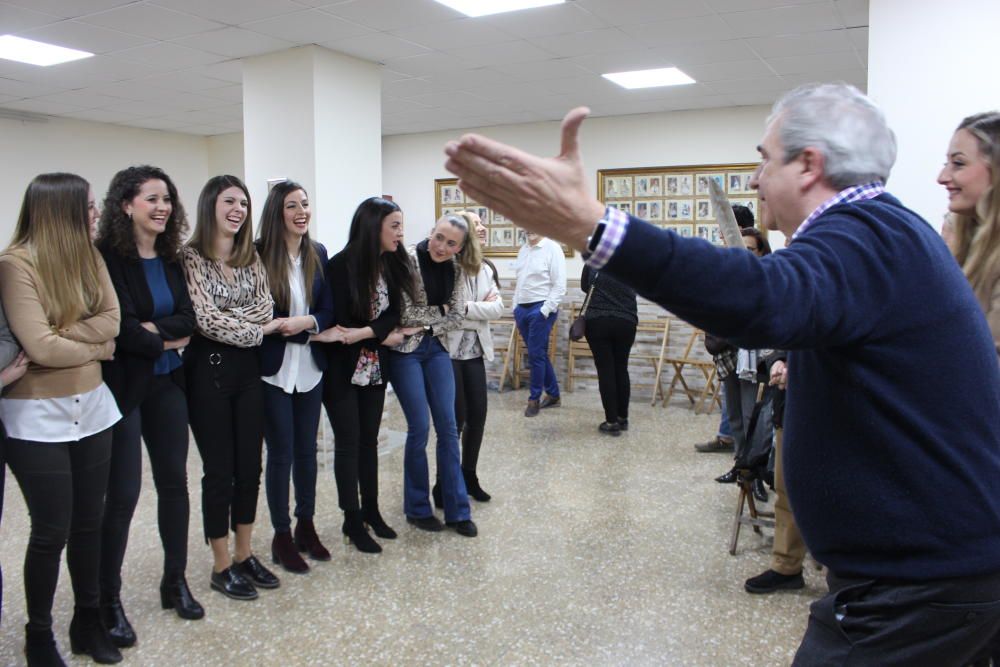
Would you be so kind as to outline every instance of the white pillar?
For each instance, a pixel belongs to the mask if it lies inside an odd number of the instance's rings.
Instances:
[[[938,229],[947,208],[946,192],[935,181],[943,163],[949,139],[961,119],[976,112],[1000,109],[1000,93],[992,55],[1000,22],[1000,3],[996,0],[871,0],[870,9],[868,93],[885,111],[899,143],[898,158],[887,188],[908,207],[916,211]]]
[[[245,59],[243,64],[244,130],[244,153],[246,182],[251,194],[256,225],[266,197],[268,179],[286,177],[301,183],[308,191],[313,212],[311,236],[325,245],[332,256],[346,241],[352,214],[362,199],[381,194],[381,79],[378,65],[315,46],[305,46],[282,52]]]

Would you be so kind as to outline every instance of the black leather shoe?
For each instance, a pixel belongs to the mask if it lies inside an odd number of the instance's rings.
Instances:
[[[280,587],[280,580],[270,571],[253,555],[239,563],[234,561],[231,569],[236,571],[249,581],[257,588],[274,589]]]
[[[363,500],[362,505],[362,515],[364,523],[374,532],[377,537],[384,539],[397,539],[397,532],[385,522],[378,509],[377,504],[366,504]]]
[[[444,524],[433,515],[426,517],[407,517],[407,522],[413,525],[418,529],[431,532],[439,532],[444,530]]]
[[[434,506],[439,509],[443,509],[444,507],[443,496],[439,481],[438,483],[437,481],[432,488],[432,492],[431,494]]]
[[[124,612],[119,596],[115,595],[101,601],[99,609],[101,622],[107,631],[112,642],[116,647],[125,648],[135,646],[137,639],[134,630]]]
[[[112,664],[121,662],[122,656],[100,621],[98,608],[75,607],[74,614],[69,627],[70,644],[72,653],[90,655],[95,662],[102,664]]]
[[[463,520],[465,521],[451,522],[446,522],[446,526],[453,528],[457,533],[466,537],[476,537],[478,534],[478,530],[476,524],[471,520]]]
[[[736,469],[734,468],[720,476],[715,478],[715,481],[722,484],[730,484],[735,483],[739,480],[739,475]]]
[[[789,590],[802,589],[804,586],[804,582],[801,572],[794,575],[784,575],[770,569],[759,575],[746,580],[745,585],[745,590],[750,593],[755,594],[766,594],[781,590]]]
[[[160,585],[161,607],[165,609],[174,609],[179,617],[186,620],[197,620],[204,617],[204,609],[193,596],[183,574],[175,574],[173,575],[164,575]]]
[[[617,421],[621,431],[628,431],[629,427],[629,422],[627,418],[619,418]]]
[[[768,492],[762,479],[758,477],[753,479],[751,482],[751,488],[754,498],[761,502],[768,502]]]
[[[599,432],[603,434],[610,435],[616,437],[621,436],[621,429],[619,423],[602,422],[598,427]]]
[[[211,588],[232,599],[241,600],[257,600],[258,594],[252,583],[246,579],[231,566],[220,572],[212,572],[210,584]]]

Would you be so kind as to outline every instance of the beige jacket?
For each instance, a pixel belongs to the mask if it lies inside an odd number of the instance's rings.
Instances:
[[[24,250],[16,249],[0,255],[0,293],[11,330],[30,360],[26,374],[4,392],[4,397],[23,399],[64,397],[88,392],[100,386],[103,380],[100,360],[109,358],[114,349],[114,340],[119,331],[120,319],[119,304],[115,290],[102,258],[97,255],[102,293],[102,299],[96,313],[67,327],[57,329],[48,319],[37,288],[38,278]]]
[[[468,300],[466,304],[466,315],[462,322],[462,329],[448,332],[446,339],[449,353],[454,359],[458,353],[460,343],[466,331],[476,331],[483,353],[483,357],[490,362],[494,359],[494,349],[490,321],[499,319],[504,314],[504,304],[494,279],[494,273],[487,264],[483,263],[478,274],[471,276],[463,272]],[[492,301],[485,300],[491,293],[498,297]]]
[[[985,302],[980,299],[980,304],[983,309],[985,315],[994,340],[995,348],[1000,358],[1000,278],[994,284],[989,300]]]

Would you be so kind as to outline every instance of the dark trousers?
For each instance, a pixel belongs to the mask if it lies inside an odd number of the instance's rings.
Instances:
[[[600,317],[586,320],[586,339],[593,355],[598,377],[599,390],[605,415],[605,420],[610,423],[615,423],[620,419],[627,419],[630,399],[630,379],[628,369],[629,356],[636,337],[636,324],[626,319],[615,317]]]
[[[127,545],[130,524],[139,498],[141,486],[141,440],[145,441],[157,493],[159,534],[164,551],[164,575],[183,574],[186,567],[189,517],[189,502],[186,471],[188,448],[188,410],[185,393],[170,375],[152,376],[150,390],[141,404],[113,427],[110,469],[102,530],[100,583],[102,597],[108,598],[119,596],[121,588],[121,572]]]
[[[381,423],[386,389],[386,384],[362,387],[330,378],[325,385],[323,401],[334,432],[334,470],[337,487],[339,507],[345,512],[358,510],[362,507],[378,508],[378,435]],[[359,490],[362,501],[359,506]]]
[[[264,408],[264,435],[267,448],[267,460],[265,470],[265,488],[271,521],[275,532],[289,532],[291,528],[289,512],[289,477],[293,479],[295,491],[295,517],[312,520],[315,512],[317,469],[317,435],[322,395],[322,382],[308,392],[287,393],[282,389],[264,382],[262,387]]]
[[[1,424],[0,426],[0,519],[2,519],[3,501],[5,486],[5,476],[6,470],[4,448],[6,437]],[[2,620],[2,569],[0,569],[0,620]]]
[[[58,579],[62,549],[67,546],[67,561],[76,605],[80,607],[97,607],[99,602],[100,530],[110,461],[112,436],[110,428],[75,442],[45,443],[8,438],[5,448],[7,461],[21,489],[30,516],[31,526],[24,567],[24,581],[29,630],[45,631],[52,627],[51,609]]]
[[[923,582],[886,582],[877,580],[840,578],[830,572],[828,579],[830,593],[811,604],[807,630],[793,662],[795,666],[960,667],[989,658],[991,645],[1000,637],[1000,574]]]
[[[452,360],[455,380],[455,413],[457,430],[462,439],[462,451],[461,466],[464,471],[475,474],[483,438],[487,412],[486,376],[484,358],[478,357],[465,360]]]
[[[254,522],[260,482],[263,428],[263,401],[257,354],[253,348],[238,348],[197,338],[184,354],[187,381],[190,424],[203,462],[202,495],[202,509],[205,535],[207,539],[225,538],[229,528]]]
[[[520,333],[526,344],[530,368],[529,391],[529,400],[538,400],[543,390],[551,397],[558,397],[560,392],[555,372],[548,354],[549,336],[559,314],[554,312],[545,317],[541,313],[542,301],[528,304],[517,305],[514,310],[515,321]]]

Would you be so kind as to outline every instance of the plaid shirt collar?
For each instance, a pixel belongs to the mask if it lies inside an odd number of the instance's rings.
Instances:
[[[792,235],[792,240],[798,238],[809,226],[814,221],[830,208],[838,204],[849,203],[871,199],[885,193],[885,188],[883,183],[876,181],[850,187],[840,191],[833,197],[825,201],[811,213]]]

